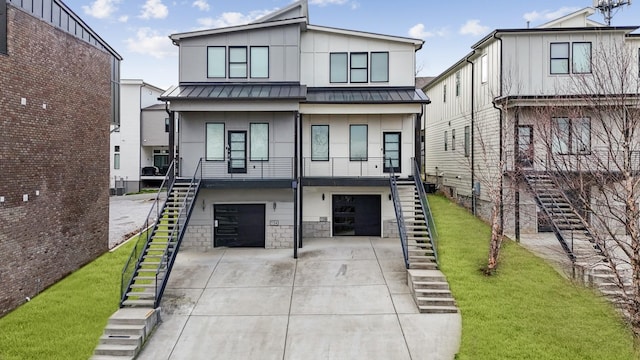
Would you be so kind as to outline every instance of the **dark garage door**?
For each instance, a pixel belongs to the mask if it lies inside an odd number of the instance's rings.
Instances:
[[[265,247],[265,208],[264,204],[226,204],[224,205],[215,205],[214,212],[214,246],[239,247]]]
[[[381,199],[380,195],[333,195],[333,236],[346,236],[350,235],[357,236],[380,236],[381,222]]]

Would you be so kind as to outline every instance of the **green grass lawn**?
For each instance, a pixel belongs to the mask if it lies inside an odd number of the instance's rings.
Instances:
[[[634,349],[634,341],[631,332],[622,319],[609,303],[591,290],[575,284],[562,277],[544,261],[512,241],[503,242],[497,274],[490,277],[483,275],[481,269],[486,266],[490,233],[490,227],[443,197],[430,196],[429,200],[434,216],[439,236],[439,257],[441,270],[445,273],[462,314],[463,331],[459,359],[581,359],[640,359],[639,352]]]
[[[0,319],[0,360],[29,359],[87,359],[92,355],[93,351],[110,315],[118,308],[121,268],[130,254],[133,240],[114,252],[104,254],[96,260],[68,276],[28,302]]]

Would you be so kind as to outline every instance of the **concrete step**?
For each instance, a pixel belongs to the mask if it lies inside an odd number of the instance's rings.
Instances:
[[[454,298],[436,297],[419,297],[419,296],[415,298],[417,306],[437,306],[454,307],[456,306]]]
[[[127,292],[126,295],[128,297],[137,297],[140,299],[154,299],[156,294],[155,293],[155,292],[135,291],[130,291],[132,292]]]
[[[123,301],[123,305],[125,306],[140,307],[153,307],[155,303],[155,301],[154,300],[150,300],[144,299],[146,300],[127,300]]]
[[[455,306],[434,306],[422,305],[418,305],[419,312],[421,313],[436,314],[457,313],[458,313],[459,309]]]
[[[110,344],[121,345],[142,346],[142,335],[102,335],[99,340],[99,344]]]
[[[94,355],[89,359],[92,360],[134,360],[134,357],[132,356],[121,356],[101,355]]]
[[[135,356],[138,350],[138,346],[131,345],[105,344],[99,344],[94,351],[95,355],[100,355],[123,356]]]
[[[418,290],[419,289],[433,289],[448,290],[449,288],[448,282],[438,281],[413,281],[413,285],[414,289]]]
[[[143,336],[145,332],[145,324],[125,325],[127,324],[116,324],[108,323],[104,330],[104,335],[139,335]]]
[[[409,277],[412,281],[427,282],[446,282],[446,278],[443,273],[437,270],[427,270],[411,269],[407,271]]]
[[[435,256],[421,255],[411,255],[410,253],[409,257],[409,261],[412,262],[435,262],[436,260]]]
[[[431,270],[435,270],[437,269],[437,265],[438,264],[429,262],[429,263],[414,262],[409,264],[409,269],[420,269]]]
[[[452,295],[449,289],[439,289],[417,288],[419,289],[414,288],[415,296],[419,298],[452,298]]]

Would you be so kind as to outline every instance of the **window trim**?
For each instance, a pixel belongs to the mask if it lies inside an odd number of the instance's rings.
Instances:
[[[571,55],[570,42],[549,42],[549,73],[552,75],[566,75],[570,73],[571,59],[570,60]],[[561,57],[553,57],[553,50],[552,52],[553,45],[560,45],[562,44],[566,45],[567,49],[567,58]],[[566,60],[567,68],[567,72],[553,72],[553,60]]]
[[[356,161],[361,162],[368,161],[368,124],[350,124],[349,127],[349,160],[352,161]],[[352,138],[352,128],[357,126],[363,126],[365,129],[365,143],[366,141],[365,150],[365,156],[363,157],[354,157],[352,154],[352,145],[353,147]]]
[[[226,46],[207,46],[207,78],[225,79],[227,76],[227,50]],[[209,60],[210,54],[209,49],[210,49],[213,48],[223,49],[223,71],[225,73],[221,76],[211,76],[209,68]]]
[[[329,67],[330,67],[329,72],[329,82],[332,83],[337,83],[344,84],[349,82],[349,53],[347,52],[333,52],[328,56],[330,56]],[[334,54],[335,55],[344,55],[345,57],[345,80],[343,81],[333,81],[333,79],[331,75],[333,66],[332,64]]]
[[[228,79],[246,79],[249,74],[249,55],[247,51],[247,46],[228,46],[228,65],[227,63],[228,70]],[[245,54],[245,58],[244,62],[231,61],[231,53],[232,49],[244,49]],[[244,64],[245,76],[231,76],[231,66],[236,64]]]
[[[249,126],[249,161],[269,161],[270,156],[269,141],[270,136],[269,131],[269,122],[260,122],[258,123],[250,123]],[[262,157],[258,158],[254,158],[253,149],[253,125],[266,125],[267,127],[266,152],[267,150],[266,158]]]
[[[226,127],[225,123],[221,122],[206,122],[205,125],[205,161],[225,161],[226,156],[225,153],[225,135]],[[222,125],[222,139],[223,143],[222,150],[222,156],[221,158],[211,157],[208,156],[208,141],[209,143],[208,134],[208,125],[209,125],[212,124]]]
[[[470,155],[470,126],[468,125],[464,127],[464,155],[465,157],[469,157]]]
[[[373,83],[388,83],[389,81],[389,71],[390,67],[389,60],[390,59],[389,52],[371,52],[369,58],[370,56],[369,74],[370,82]],[[374,55],[379,55],[381,54],[385,54],[386,56],[386,75],[385,80],[373,80],[373,61]]]
[[[458,97],[460,96],[461,84],[461,77],[460,70],[458,70],[455,74],[455,96]]]
[[[485,85],[488,81],[488,76],[489,78],[488,71],[488,56],[489,55],[486,54],[482,55],[480,60],[481,64],[481,83]]]
[[[369,53],[367,52],[353,52],[349,53],[349,77],[350,83],[368,83],[369,81]],[[354,55],[364,55],[366,58],[364,64],[365,62],[365,67],[355,67],[354,69],[353,63],[353,59]],[[353,78],[353,71],[356,70],[365,70],[366,77],[364,81],[354,81]]]
[[[571,45],[571,70],[573,74],[591,74],[592,72],[592,63],[593,55],[592,42],[585,41],[581,41],[579,42],[572,42]],[[584,72],[577,72],[575,69],[575,58],[576,60],[575,51],[575,45],[578,44],[589,44],[589,48],[588,71]]]
[[[249,76],[250,78],[261,79],[266,79],[270,78],[270,50],[269,46],[250,46],[249,51],[250,56],[249,57]],[[267,55],[266,62],[266,69],[267,71],[266,76],[254,76],[253,73],[253,49],[265,49],[267,50],[266,57]]]
[[[311,138],[310,141],[311,161],[329,161],[330,159],[330,128],[328,124],[312,124],[311,126],[311,130],[310,134]],[[314,155],[314,142],[313,138],[314,132],[314,128],[319,128],[321,127],[326,127],[327,133],[327,143],[326,158],[315,158]]]

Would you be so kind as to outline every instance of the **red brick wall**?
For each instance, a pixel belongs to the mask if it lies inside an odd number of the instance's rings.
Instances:
[[[0,197],[6,198],[0,205],[0,316],[70,273],[108,250],[108,218],[110,90],[110,55],[20,10],[9,6],[8,17],[8,55],[0,55]],[[25,194],[29,196],[29,202],[22,202]],[[26,98],[26,105],[21,105],[21,98]]]

